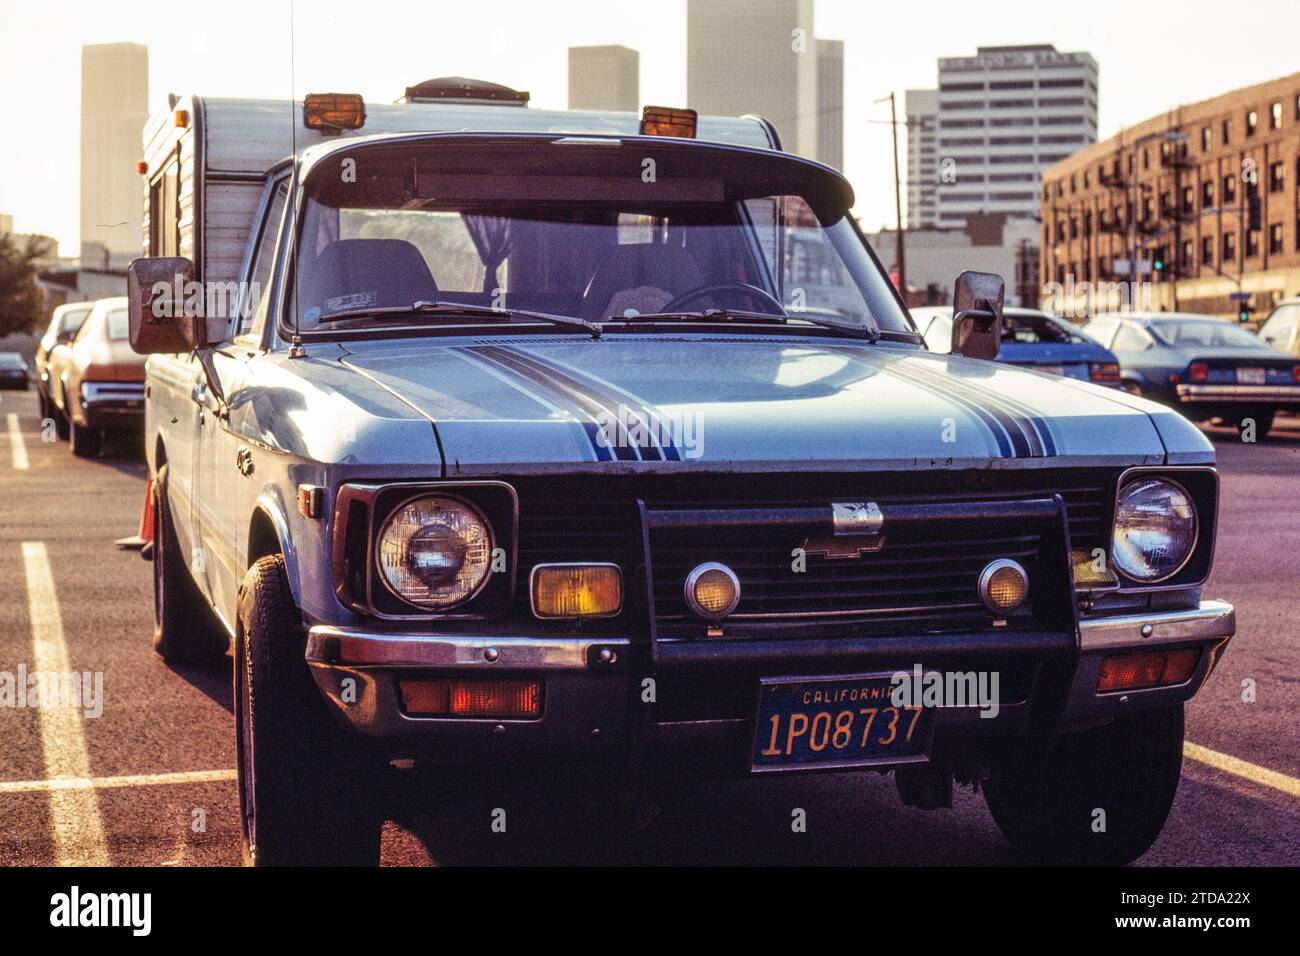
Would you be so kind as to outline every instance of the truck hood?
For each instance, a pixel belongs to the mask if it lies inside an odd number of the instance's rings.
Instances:
[[[349,345],[343,363],[398,396],[435,424],[448,477],[483,474],[699,468],[724,471],[811,470],[893,470],[927,468],[1041,468],[1213,461],[1212,445],[1179,416],[1155,404],[1107,389],[999,364],[925,352],[912,347],[812,338],[646,334],[609,334],[597,341],[573,335],[505,336],[433,344],[427,339]],[[1173,456],[1156,420],[1164,417],[1181,447]]]

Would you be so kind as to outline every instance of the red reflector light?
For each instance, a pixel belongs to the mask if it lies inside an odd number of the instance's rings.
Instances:
[[[142,160],[137,162],[136,170],[138,175],[145,175],[148,171],[148,163]]]
[[[1119,383],[1121,379],[1120,368],[1117,363],[1089,363],[1091,381],[1099,383]]]
[[[1292,374],[1293,382],[1300,383],[1300,364],[1292,367]]]
[[[1097,689],[1099,693],[1181,684],[1190,678],[1199,659],[1199,650],[1194,649],[1107,657],[1102,663]]]
[[[666,107],[646,106],[643,111],[640,127],[640,135],[677,137],[684,138],[694,138],[696,130],[697,112],[691,109],[675,109]]]
[[[1198,362],[1190,364],[1189,373],[1191,381],[1196,382],[1205,382],[1208,378],[1208,364]]]
[[[541,716],[541,681],[466,679],[437,679],[398,682],[404,712],[412,716],[428,716],[497,719],[503,718],[532,719]]]

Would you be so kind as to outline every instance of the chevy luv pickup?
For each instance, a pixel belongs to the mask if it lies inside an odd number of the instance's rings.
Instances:
[[[980,789],[1007,840],[1029,859],[1116,864],[1141,856],[1163,828],[1181,773],[1184,705],[1209,677],[1235,628],[1233,607],[1201,595],[1213,561],[1218,487],[1212,444],[1174,410],[1116,390],[996,363],[1003,287],[999,277],[963,272],[955,285],[952,354],[930,353],[852,216],[854,191],[837,171],[783,152],[770,123],[648,107],[644,115],[539,112],[504,88],[458,80],[418,86],[405,103],[372,108],[353,95],[310,96],[302,105],[177,99],[147,132],[146,252],[129,270],[132,347],[147,354],[146,410],[157,650],[171,662],[222,658],[233,643],[239,791],[245,856],[253,864],[372,864],[378,862],[384,775],[425,768],[443,778],[489,770],[529,783],[540,769],[589,767],[632,823],[661,795],[701,777],[822,771],[892,773],[906,804],[950,807],[954,782]]]

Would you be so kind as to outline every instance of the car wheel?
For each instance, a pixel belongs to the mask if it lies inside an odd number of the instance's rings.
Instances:
[[[169,466],[163,465],[153,483],[153,556],[155,621],[153,639],[154,648],[168,663],[185,664],[214,662],[224,658],[229,642],[227,634],[212,612],[191,575],[180,549],[166,494]]]
[[[240,588],[236,633],[235,688],[236,743],[244,862],[257,866],[310,865],[378,865],[382,816],[375,806],[374,781],[379,778],[383,763],[354,742],[330,713],[304,659],[305,633],[288,584],[282,555],[259,558],[249,569]]]
[[[1241,413],[1234,423],[1240,436],[1245,436],[1247,428],[1247,422],[1254,421],[1254,439],[1257,441],[1266,437],[1274,424],[1275,409],[1251,409]]]
[[[1119,718],[1107,726],[1059,737],[1045,763],[1016,756],[994,766],[983,791],[996,823],[1018,854],[1033,862],[1054,864],[1121,865],[1133,861],[1151,846],[1166,821],[1180,778],[1184,729],[1183,704]]]
[[[92,428],[78,425],[75,421],[70,421],[70,446],[74,455],[84,458],[93,458],[99,454],[102,444],[100,433]]]

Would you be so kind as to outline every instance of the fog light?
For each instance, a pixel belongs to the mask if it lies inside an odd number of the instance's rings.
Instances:
[[[1028,576],[1024,568],[1018,563],[1009,559],[998,559],[989,563],[982,572],[979,579],[978,588],[981,600],[987,609],[996,614],[1003,615],[1015,610],[1023,603],[1028,594]]]
[[[534,614],[541,619],[592,617],[607,617],[619,614],[622,600],[621,568],[613,564],[550,564],[533,567],[530,583],[531,602]]]
[[[694,613],[710,622],[720,621],[732,612],[739,602],[741,590],[739,580],[733,571],[725,565],[714,562],[706,562],[695,567],[686,578],[684,589],[685,600]]]
[[[1106,657],[1102,663],[1097,689],[1099,693],[1181,684],[1191,677],[1199,658],[1199,649],[1181,650]]]
[[[542,694],[540,681],[464,679],[437,679],[398,682],[404,713],[413,716],[531,719],[540,716]]]

